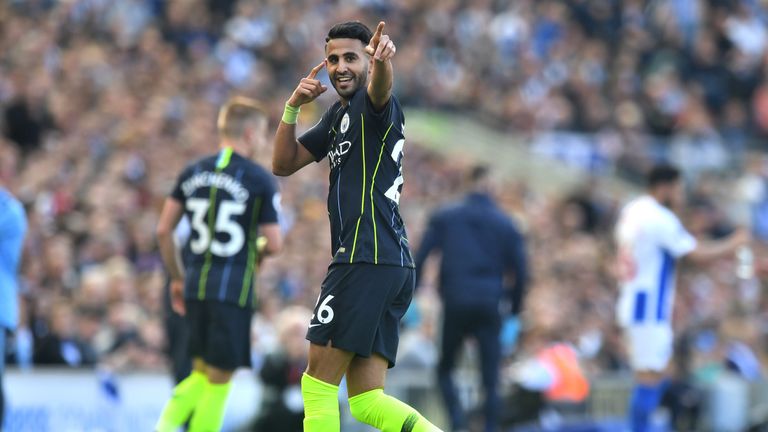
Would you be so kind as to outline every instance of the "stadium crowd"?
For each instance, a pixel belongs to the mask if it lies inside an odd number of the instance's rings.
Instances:
[[[767,196],[768,163],[754,158],[739,179],[722,183],[720,174],[743,164],[748,149],[768,132],[767,10],[759,0],[569,1],[418,0],[293,1],[19,0],[0,3],[0,106],[4,136],[0,142],[0,181],[26,204],[30,226],[23,265],[23,320],[10,357],[21,365],[107,366],[118,369],[165,368],[163,326],[163,273],[153,234],[160,205],[184,164],[214,150],[217,141],[215,123],[217,108],[230,94],[239,93],[263,99],[276,121],[292,85],[323,57],[323,36],[332,22],[356,18],[372,24],[381,17],[398,43],[395,90],[403,105],[455,110],[528,138],[555,130],[590,133],[598,150],[624,173],[638,174],[661,156],[686,161],[693,192],[692,209],[685,217],[695,235],[718,236],[729,229],[729,216],[714,204],[734,197],[756,213],[756,235],[768,239]],[[617,209],[624,198],[604,194],[597,181],[553,196],[539,195],[523,183],[502,183],[500,200],[520,222],[528,237],[532,282],[525,309],[526,328],[577,344],[592,374],[626,367],[613,317],[616,292],[610,236]],[[265,264],[259,281],[262,307],[254,336],[258,357],[274,347],[276,338],[267,332],[275,311],[288,304],[312,305],[330,256],[323,177],[324,163],[281,183],[287,241],[284,253]],[[755,290],[738,281],[729,263],[683,273],[675,312],[678,325],[702,360],[712,359],[721,347],[713,342],[739,337],[761,355],[768,354],[766,300],[755,301]],[[417,244],[428,210],[455,196],[470,161],[427,151],[409,142],[402,213]],[[332,96],[325,94],[318,105],[303,110],[300,124],[311,125]],[[263,148],[259,159],[267,165],[271,149]]]

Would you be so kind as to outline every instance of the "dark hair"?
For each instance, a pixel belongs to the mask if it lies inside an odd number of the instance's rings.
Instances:
[[[476,184],[488,178],[490,174],[490,170],[489,166],[482,164],[473,167],[469,174],[469,180],[471,184]]]
[[[653,188],[659,185],[674,183],[678,181],[681,175],[680,170],[673,165],[665,164],[654,166],[647,175],[647,185],[649,188]]]
[[[349,22],[340,23],[335,25],[330,29],[326,38],[326,43],[333,39],[347,38],[360,40],[364,45],[368,45],[373,34],[371,30],[364,24],[358,21],[347,21]]]

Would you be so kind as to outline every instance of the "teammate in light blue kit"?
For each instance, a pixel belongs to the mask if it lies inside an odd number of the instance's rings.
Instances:
[[[21,203],[5,189],[0,186],[0,429],[2,429],[4,414],[4,398],[2,377],[4,368],[6,333],[15,329],[18,323],[19,316],[18,305],[18,270],[22,252],[23,241],[27,227],[26,215]]]

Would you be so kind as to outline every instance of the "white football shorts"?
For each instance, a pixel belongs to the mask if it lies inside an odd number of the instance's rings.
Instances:
[[[667,324],[652,323],[654,324],[636,324],[630,325],[624,328],[627,351],[631,368],[635,371],[646,371],[661,372],[665,371],[672,357],[673,351],[673,334],[671,326]]]

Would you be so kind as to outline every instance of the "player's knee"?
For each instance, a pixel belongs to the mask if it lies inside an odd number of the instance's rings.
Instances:
[[[353,417],[358,421],[369,424],[371,423],[369,419],[372,408],[376,406],[379,397],[383,395],[382,390],[374,390],[349,399],[350,411]]]
[[[665,377],[665,373],[649,370],[645,370],[641,371],[635,371],[635,381],[640,384],[645,385],[656,385],[662,382]]]
[[[233,375],[234,371],[221,369],[208,365],[206,372],[209,381],[213,384],[224,384],[228,383],[231,379]]]
[[[203,373],[207,372],[206,371],[206,364],[205,362],[202,358],[198,357],[194,357],[192,361],[192,366],[193,370]]]
[[[358,421],[365,423],[367,423],[366,418],[367,420],[368,406],[363,405],[359,403],[355,404],[350,403],[350,411],[352,416]]]

